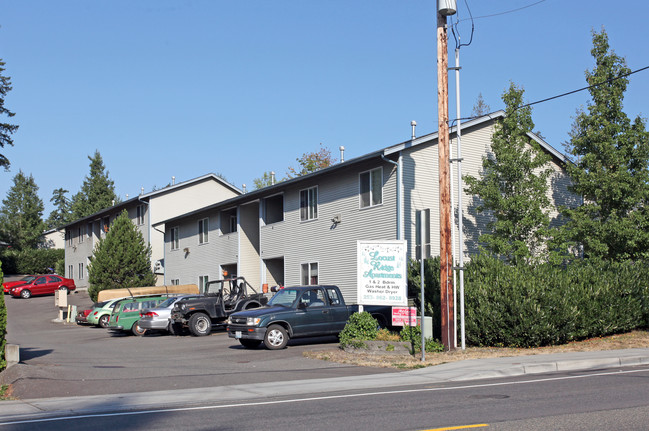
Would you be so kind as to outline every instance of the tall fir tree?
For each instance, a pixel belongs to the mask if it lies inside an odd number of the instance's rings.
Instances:
[[[569,165],[568,170],[572,183],[571,191],[582,197],[583,203],[577,207],[562,211],[568,220],[562,231],[561,239],[565,240],[564,244],[582,246],[585,256],[596,256],[608,259],[635,259],[649,257],[649,152],[649,135],[645,129],[645,120],[637,116],[633,124],[622,110],[624,96],[629,80],[627,76],[630,72],[625,60],[610,49],[607,34],[603,29],[600,33],[593,32],[593,47],[591,51],[596,66],[585,74],[592,100],[576,117],[567,147],[574,160],[574,165]]]
[[[16,115],[5,107],[5,98],[8,92],[12,90],[10,77],[5,76],[3,72],[5,71],[5,64],[0,58],[0,115],[5,115],[10,118]],[[12,136],[17,130],[19,126],[10,123],[0,122],[0,147],[3,148],[7,145],[14,146]],[[9,169],[10,163],[9,159],[1,153],[0,155],[0,167],[4,167],[6,171]]]
[[[151,268],[151,248],[145,242],[141,233],[128,217],[128,213],[124,210],[114,221],[104,238],[99,241],[96,246],[88,267],[88,278],[90,286],[88,292],[92,300],[96,301],[98,293],[103,290],[129,287],[153,286],[156,282],[156,278]]]
[[[47,228],[54,229],[52,228],[57,228],[71,221],[70,202],[66,196],[67,190],[59,188],[53,191],[50,201],[54,204],[54,209],[50,214],[46,222]]]
[[[35,248],[41,243],[45,225],[42,219],[44,205],[38,194],[38,188],[32,175],[27,176],[20,170],[13,180],[14,184],[7,193],[7,197],[2,202],[2,207],[0,211],[0,239],[18,250]]]
[[[530,107],[522,107],[524,90],[511,83],[509,88],[503,95],[503,100],[506,106],[504,118],[496,123],[491,145],[491,154],[483,159],[481,177],[465,176],[466,192],[480,199],[476,211],[491,215],[491,220],[487,226],[491,232],[481,235],[479,240],[488,251],[506,260],[514,262],[521,260],[530,261],[543,255],[550,222],[549,214],[550,201],[547,195],[548,181],[552,171],[548,164],[550,158],[528,134],[534,127]]]
[[[72,197],[71,210],[73,220],[81,218],[95,213],[101,210],[112,206],[119,202],[118,198],[115,192],[114,182],[110,179],[99,151],[96,151],[93,157],[87,157],[90,161],[90,173],[85,179],[80,191]]]

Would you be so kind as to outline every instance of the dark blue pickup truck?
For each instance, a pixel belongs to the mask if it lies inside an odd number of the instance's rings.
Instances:
[[[286,287],[275,294],[264,307],[234,313],[229,316],[227,328],[229,337],[237,339],[244,347],[251,348],[257,347],[263,342],[267,348],[273,350],[285,348],[288,341],[292,338],[309,337],[339,334],[343,329],[351,314],[358,311],[358,306],[349,306],[345,304],[342,294],[337,286],[330,285],[315,286]],[[365,307],[365,311],[369,312],[381,323],[385,324],[390,307]]]

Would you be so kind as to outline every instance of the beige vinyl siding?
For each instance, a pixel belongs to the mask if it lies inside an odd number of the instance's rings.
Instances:
[[[285,278],[286,285],[301,284],[300,273],[302,263],[318,262],[319,284],[334,284],[339,286],[348,302],[356,303],[356,254],[357,240],[396,239],[396,171],[392,165],[378,160],[371,163],[331,175],[319,177],[317,182],[308,183],[286,190],[284,195],[285,215],[284,222],[262,228],[262,257],[275,257],[284,256]],[[383,203],[373,207],[360,209],[359,184],[359,173],[379,166],[383,166]],[[318,218],[314,220],[300,221],[300,190],[314,186],[318,186]],[[340,214],[341,223],[335,225],[331,219]]]
[[[244,276],[249,283],[256,289],[260,291],[261,284],[259,242],[259,202],[256,201],[239,207],[239,216],[240,254],[238,264],[238,276]]]

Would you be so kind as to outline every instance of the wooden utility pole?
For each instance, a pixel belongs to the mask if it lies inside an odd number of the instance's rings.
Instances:
[[[438,11],[437,16],[437,50],[438,54],[437,63],[438,91],[438,159],[440,211],[440,260],[441,318],[442,342],[447,350],[455,350],[455,342],[454,302],[452,272],[452,246],[451,227],[450,154],[448,91],[448,71],[447,18]]]

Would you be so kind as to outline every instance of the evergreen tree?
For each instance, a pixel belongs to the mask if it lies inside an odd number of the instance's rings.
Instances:
[[[528,134],[534,128],[530,107],[519,108],[522,104],[524,91],[511,83],[509,88],[503,95],[503,100],[506,105],[506,113],[504,118],[496,123],[491,146],[492,154],[484,158],[480,178],[465,176],[466,192],[479,198],[480,202],[477,207],[477,211],[489,214],[493,217],[488,226],[492,233],[484,234],[479,238],[486,249],[497,256],[513,262],[521,260],[529,261],[539,256],[544,250],[550,220],[547,211],[551,204],[547,195],[548,179],[552,171],[548,165],[549,157]]]
[[[490,112],[491,109],[489,105],[485,102],[481,93],[479,93],[478,98],[473,108],[471,113],[471,117],[479,117],[484,115]]]
[[[644,258],[649,257],[649,209],[647,205],[649,198],[649,135],[645,129],[645,121],[638,116],[632,123],[622,109],[623,99],[629,80],[625,77],[630,71],[624,59],[610,50],[607,33],[603,29],[601,33],[593,32],[593,46],[591,53],[595,61],[594,70],[585,72],[592,100],[585,110],[578,113],[572,130],[568,150],[576,163],[567,169],[572,181],[572,191],[583,198],[583,204],[573,209],[566,209],[563,214],[569,219],[562,232],[567,244],[581,245],[586,256],[597,256],[609,259]]]
[[[85,179],[81,189],[78,193],[73,196],[71,204],[72,219],[75,220],[90,215],[119,203],[115,190],[114,182],[109,177],[99,151],[96,151],[93,157],[87,157],[90,161],[90,173]]]
[[[10,78],[3,75],[5,63],[0,58],[0,115],[5,115],[8,117],[12,117],[16,114],[7,109],[4,105],[6,96],[9,91],[12,90]],[[7,145],[13,146],[13,139],[11,135],[16,132],[19,126],[7,123],[0,122],[0,147],[3,148]],[[7,171],[11,163],[10,162],[7,157],[0,153],[0,167],[4,167]]]
[[[331,157],[331,152],[328,148],[324,147],[320,144],[321,147],[319,151],[315,152],[305,153],[301,157],[296,159],[301,168],[288,167],[287,178],[299,177],[320,170],[329,166],[336,162],[336,159]]]
[[[66,195],[69,191],[62,188],[58,188],[53,191],[51,201],[54,205],[55,209],[50,214],[46,222],[48,228],[50,229],[59,227],[71,221],[70,203]]]
[[[96,301],[98,293],[103,290],[129,287],[153,286],[156,282],[156,278],[152,271],[150,262],[151,252],[150,246],[146,245],[141,233],[128,217],[128,213],[124,210],[114,221],[105,237],[98,242],[88,267],[88,278],[90,285],[88,292],[92,300]]]
[[[26,176],[21,170],[13,179],[14,184],[9,190],[6,197],[2,202],[3,206],[0,210],[0,239],[19,250],[37,247],[42,240],[42,236],[45,229],[45,225],[42,219],[44,204],[37,194],[38,188],[32,175]]]

